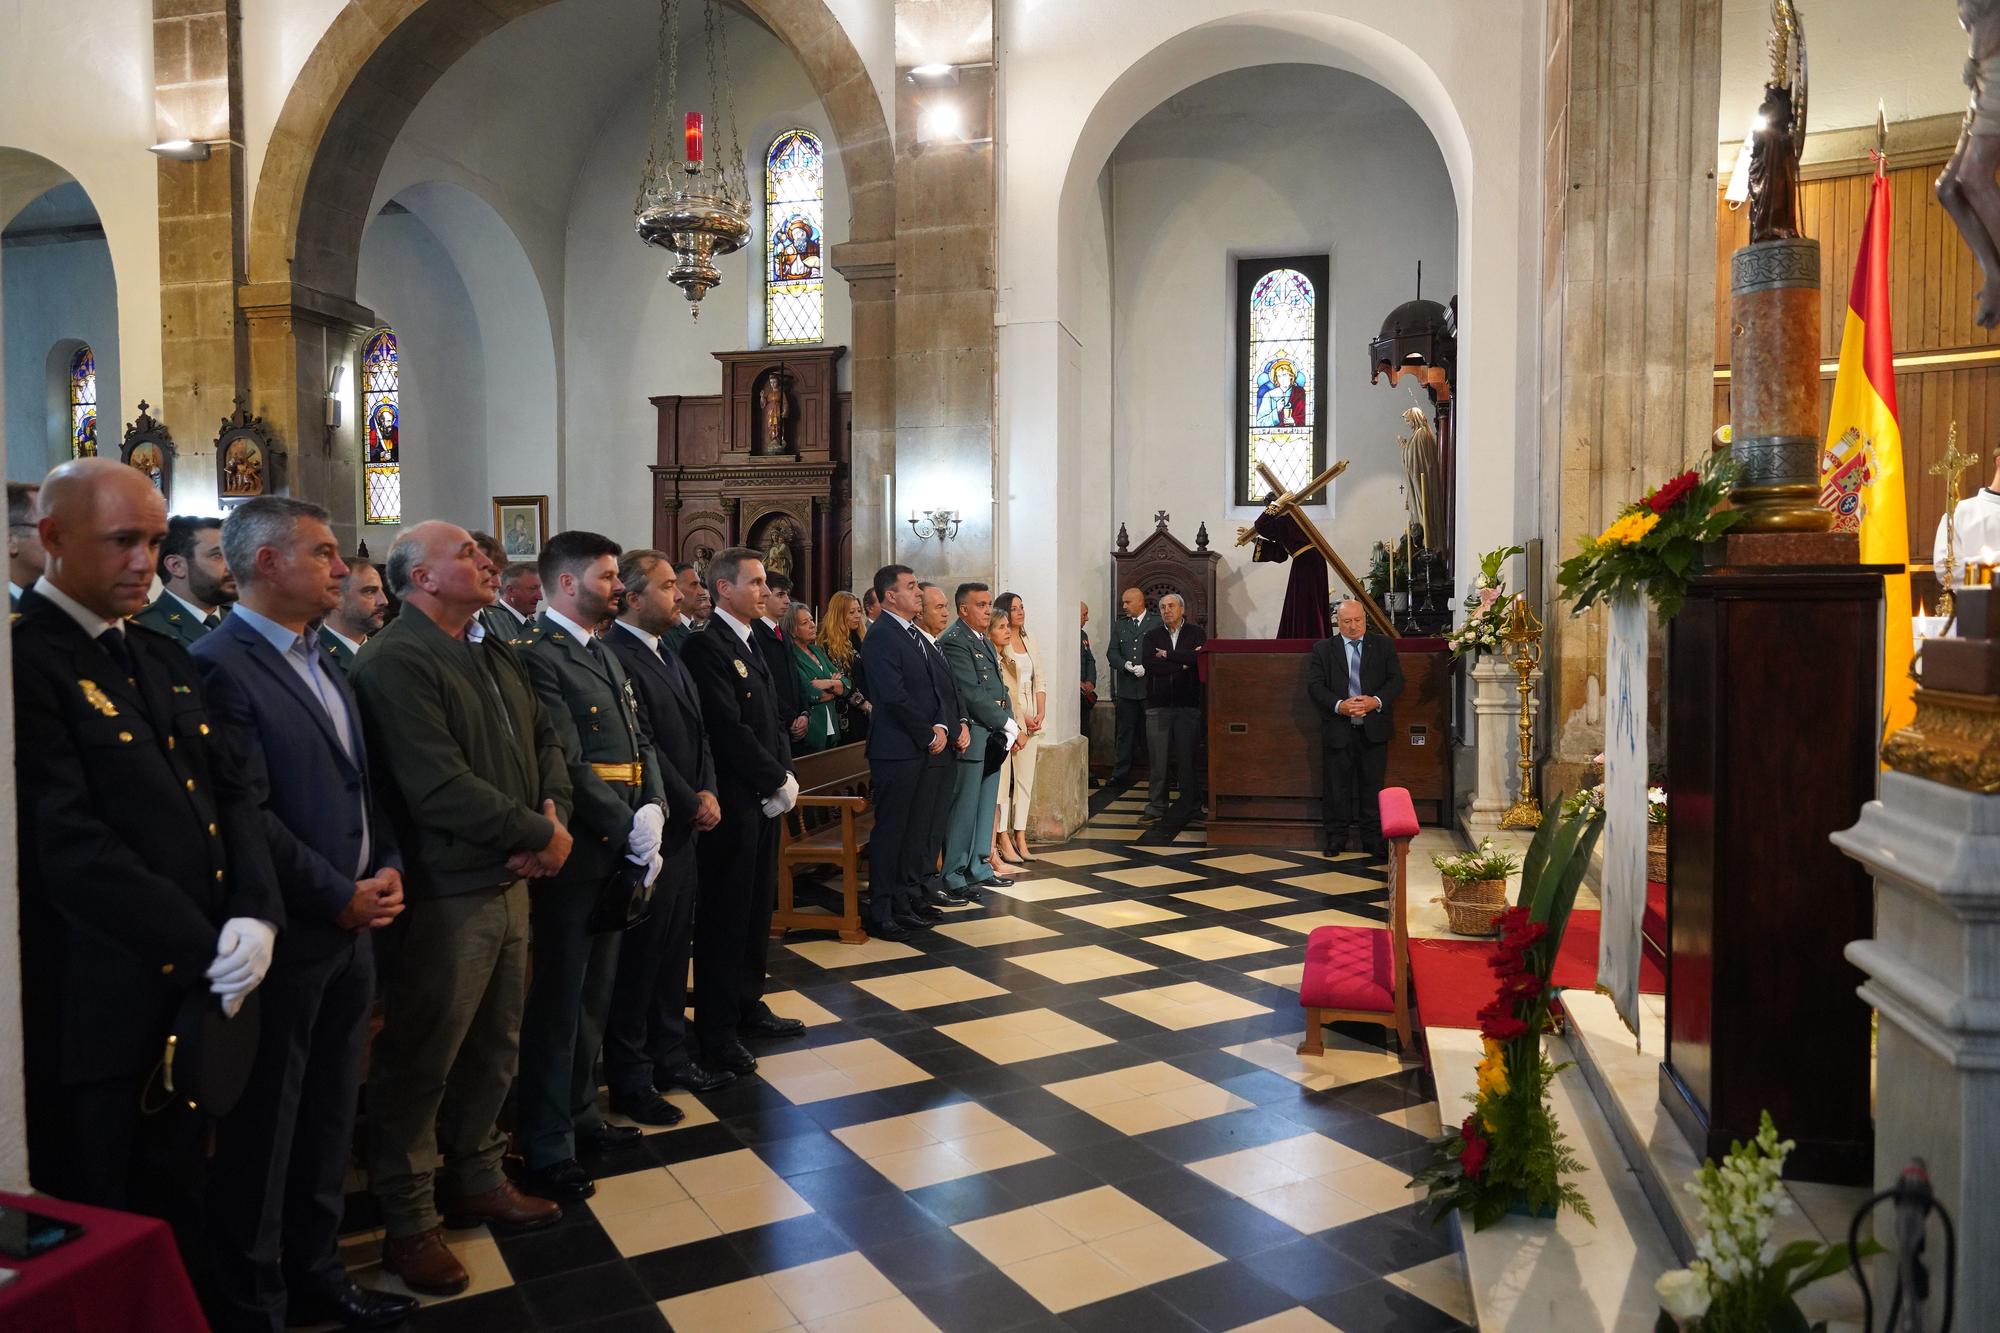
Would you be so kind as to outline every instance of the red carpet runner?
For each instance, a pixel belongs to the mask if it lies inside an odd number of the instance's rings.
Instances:
[[[1494,941],[1414,938],[1409,941],[1412,977],[1418,1013],[1423,1027],[1478,1028],[1477,1012],[1493,999],[1495,981],[1486,961],[1496,947]],[[1551,977],[1554,986],[1587,991],[1595,988],[1600,912],[1593,910],[1573,910]],[[1640,986],[1641,993],[1664,993],[1664,971],[1650,939],[1642,950]]]

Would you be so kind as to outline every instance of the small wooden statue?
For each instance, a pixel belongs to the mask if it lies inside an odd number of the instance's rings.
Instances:
[[[1772,0],[1772,30],[1768,42],[1772,70],[1749,144],[1750,242],[1801,237],[1799,187],[1800,164],[1805,146],[1808,98],[1806,49],[1802,26],[1791,0]]]
[[[787,406],[783,372],[779,371],[767,376],[759,395],[761,430],[758,452],[765,455],[776,455],[786,452],[783,429]]]
[[[1957,0],[1958,20],[1969,35],[1970,50],[1963,77],[1972,94],[1955,152],[1934,185],[1936,194],[1981,266],[1984,282],[1976,298],[1975,319],[1982,328],[2000,326],[2000,185],[1996,185],[1996,171],[2000,171],[2000,0]]]

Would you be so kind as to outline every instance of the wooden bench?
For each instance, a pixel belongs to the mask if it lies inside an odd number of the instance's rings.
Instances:
[[[795,807],[782,817],[778,864],[778,902],[772,918],[771,936],[780,938],[789,930],[837,930],[843,943],[863,943],[869,938],[862,926],[859,907],[859,864],[865,853],[874,815],[869,805],[870,775],[864,744],[856,743],[795,757],[792,768],[801,790]],[[841,873],[841,913],[836,917],[797,909],[794,883],[799,869],[806,866],[833,866]]]
[[[1306,1031],[1297,1053],[1313,1055],[1323,1054],[1323,1024],[1334,1020],[1374,1022],[1396,1031],[1404,1055],[1413,1052],[1407,921],[1407,851],[1418,828],[1410,792],[1397,786],[1380,792],[1381,827],[1388,845],[1391,894],[1389,928],[1327,925],[1310,932],[1300,987],[1300,1003],[1306,1010]]]

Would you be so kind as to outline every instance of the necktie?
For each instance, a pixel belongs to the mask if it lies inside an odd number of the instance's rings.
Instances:
[[[99,635],[97,640],[106,650],[129,679],[136,676],[136,666],[123,632],[120,627],[114,626],[106,629]]]
[[[1360,685],[1361,667],[1360,662],[1361,640],[1346,640],[1349,679],[1348,698],[1359,698],[1362,693]],[[1358,726],[1362,725],[1362,719],[1357,716],[1350,719],[1353,725]]]
[[[212,611],[203,618],[202,624],[206,630],[213,630],[219,627],[220,621],[219,611]]]

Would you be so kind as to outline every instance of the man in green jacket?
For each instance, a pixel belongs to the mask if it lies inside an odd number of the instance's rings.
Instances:
[[[992,843],[997,805],[1000,765],[1019,734],[996,652],[985,636],[992,617],[992,595],[986,584],[968,581],[955,590],[958,618],[939,638],[939,647],[950,667],[970,732],[969,743],[957,758],[944,861],[946,888],[975,900],[984,886],[1010,887],[1013,879],[996,874],[987,859]]]
[[[622,549],[608,537],[582,530],[553,535],[539,555],[539,574],[545,599],[533,640],[517,648],[563,747],[573,793],[576,846],[560,873],[530,887],[534,975],[524,1014],[515,1125],[526,1167],[519,1180],[527,1192],[560,1202],[578,1202],[596,1193],[590,1175],[577,1160],[579,1151],[601,1151],[639,1136],[638,1127],[607,1125],[598,1106],[595,1068],[609,1014],[622,934],[617,930],[591,931],[593,910],[606,883],[636,865],[656,874],[664,825],[664,795],[656,751],[640,720],[637,699],[618,658],[596,638],[598,629],[613,619],[622,590],[617,564]],[[671,1124],[682,1114],[662,1101],[659,1123]]]
[[[1134,669],[1143,665],[1143,642],[1147,634],[1163,625],[1156,613],[1148,609],[1143,591],[1136,587],[1127,587],[1121,596],[1122,613],[1114,623],[1107,657],[1114,677],[1116,757],[1108,785],[1118,789],[1132,780],[1145,730],[1148,689],[1143,673]]]
[[[203,516],[175,516],[169,520],[167,536],[160,549],[156,571],[165,588],[159,597],[132,617],[135,622],[173,639],[188,648],[221,622],[221,617],[237,599],[237,586],[221,550],[221,519]]]
[[[353,677],[370,750],[385,774],[384,799],[404,856],[407,910],[379,939],[379,988],[386,1020],[371,1055],[369,1171],[386,1230],[384,1265],[419,1293],[456,1295],[470,1280],[441,1237],[438,1202],[447,1226],[542,1226],[562,1216],[558,1204],[521,1194],[501,1173],[505,1142],[496,1121],[516,1072],[528,945],[528,879],[555,875],[569,858],[572,788],[560,738],[515,652],[485,635],[476,614],[492,600],[491,567],[465,529],[435,520],[406,529],[390,550],[386,573],[403,611],[356,659]]]
[[[355,657],[367,640],[380,632],[386,622],[387,598],[381,569],[365,556],[347,558],[348,574],[342,579],[340,601],[321,623],[317,637],[330,662],[345,675],[351,674]]]

